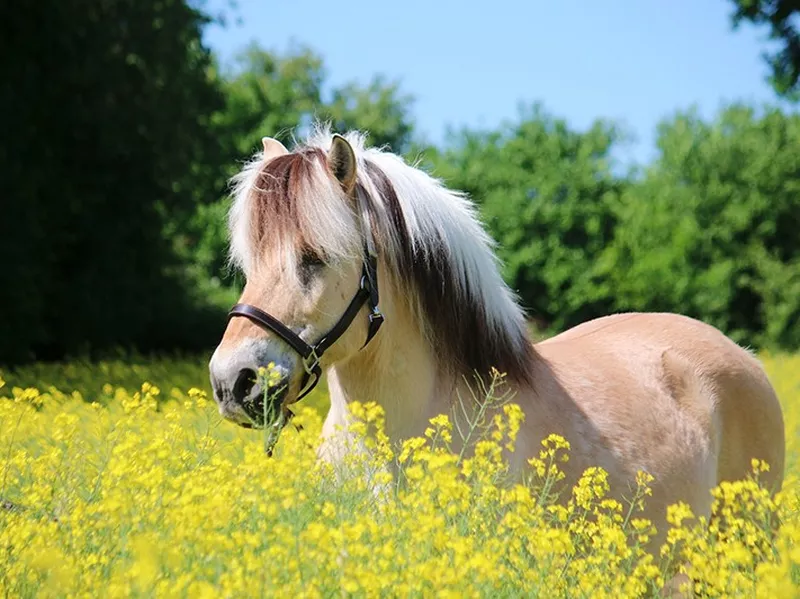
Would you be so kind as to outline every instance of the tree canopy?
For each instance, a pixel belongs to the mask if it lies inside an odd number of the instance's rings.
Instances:
[[[658,146],[660,154],[642,182],[628,188],[616,210],[619,225],[614,240],[603,256],[603,269],[615,292],[614,309],[678,310],[716,325],[740,342],[761,345],[770,343],[794,347],[800,347],[800,196],[800,115],[787,115],[772,107],[759,112],[744,105],[731,105],[709,124],[690,112],[682,112],[659,126]]]
[[[269,134],[288,144],[315,120],[329,121],[335,130],[362,129],[371,144],[384,146],[421,164],[451,187],[470,193],[497,245],[507,282],[517,291],[530,317],[549,334],[614,311],[663,310],[689,314],[715,325],[743,344],[800,348],[800,117],[775,107],[727,106],[709,121],[686,109],[664,119],[658,127],[658,156],[639,173],[619,173],[613,155],[622,138],[617,125],[600,119],[581,131],[534,103],[496,129],[462,128],[437,147],[422,142],[414,128],[413,99],[399,82],[377,75],[365,82],[332,83],[322,55],[301,44],[279,52],[250,44],[231,65],[221,65],[201,39],[210,17],[186,0],[113,0],[89,6],[75,0],[43,2],[1,6],[4,82],[0,95],[5,143],[0,146],[3,198],[0,239],[4,285],[0,286],[0,363],[59,357],[89,351],[209,348],[224,327],[224,312],[237,293],[236,275],[226,269],[228,180]],[[790,98],[798,89],[797,1],[787,0],[736,0],[735,20],[767,24],[784,49],[770,58],[776,92]]]
[[[769,38],[778,44],[778,49],[765,53],[764,57],[771,70],[770,82],[779,95],[795,100],[800,99],[800,32],[798,28],[800,21],[800,0],[732,0],[735,7],[732,18],[735,27],[745,22],[760,26],[768,26]]]
[[[100,3],[44,0],[33,3],[3,3],[3,83],[0,99],[4,138],[0,151],[4,186],[3,217],[0,221],[0,253],[5,284],[0,287],[0,311],[4,319],[0,343],[0,361],[58,356],[87,347],[134,344],[144,346],[192,343],[193,324],[170,319],[191,301],[163,231],[165,215],[193,209],[197,190],[216,167],[215,146],[208,117],[222,106],[223,94],[210,76],[211,56],[199,37],[209,18],[182,0],[111,0]]]

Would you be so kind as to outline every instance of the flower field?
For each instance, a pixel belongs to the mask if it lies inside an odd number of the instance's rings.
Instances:
[[[554,503],[549,492],[559,477],[559,464],[569,457],[569,444],[555,436],[544,440],[527,485],[504,486],[502,448],[512,447],[521,414],[512,403],[504,406],[505,417],[485,422],[474,455],[451,453],[448,442],[456,433],[447,415],[434,419],[425,435],[392,452],[381,433],[382,412],[375,405],[355,405],[356,431],[374,451],[348,461],[345,473],[316,465],[316,445],[324,411],[324,392],[312,395],[282,435],[272,458],[265,456],[262,433],[223,422],[207,392],[205,362],[191,360],[160,363],[38,366],[0,376],[0,597],[126,596],[195,597],[465,596],[634,597],[657,594],[671,571],[689,562],[695,591],[706,596],[800,597],[800,356],[762,356],[786,409],[787,475],[784,490],[774,501],[757,485],[758,463],[751,481],[723,485],[715,491],[715,523],[709,528],[690,523],[685,505],[671,509],[669,537],[657,559],[643,551],[653,526],[637,516],[639,502],[647,500],[649,479],[641,475],[635,500],[627,506],[607,498],[604,472],[589,469],[566,502]],[[396,475],[384,467],[390,462],[398,466]]]

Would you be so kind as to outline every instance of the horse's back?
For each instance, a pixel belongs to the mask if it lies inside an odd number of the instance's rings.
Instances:
[[[583,433],[603,444],[607,459],[622,461],[621,467],[644,467],[657,471],[679,487],[688,484],[696,488],[745,477],[751,470],[751,458],[765,460],[771,467],[764,480],[775,489],[782,483],[785,445],[783,416],[778,399],[759,361],[715,328],[694,319],[675,314],[649,313],[627,313],[600,318],[583,324],[535,345],[551,375],[550,391],[574,403]]]

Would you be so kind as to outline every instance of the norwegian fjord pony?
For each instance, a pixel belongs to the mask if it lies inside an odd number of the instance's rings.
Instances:
[[[744,478],[751,470],[751,457],[770,464],[766,482],[776,490],[782,485],[785,452],[783,416],[776,395],[757,359],[714,328],[685,316],[663,313],[624,313],[590,321],[535,345],[529,339],[522,311],[501,277],[492,244],[468,199],[390,153],[365,147],[358,132],[342,137],[322,130],[291,152],[276,140],[264,138],[263,149],[236,178],[230,221],[232,259],[246,274],[246,284],[209,366],[220,413],[243,426],[264,426],[263,392],[253,379],[256,369],[274,362],[283,390],[274,400],[276,414],[311,389],[323,370],[327,373],[331,405],[323,430],[322,459],[336,460],[336,425],[345,425],[349,401],[376,401],[385,409],[387,433],[393,441],[422,434],[432,416],[449,412],[457,396],[468,397],[474,374],[487,377],[493,367],[506,375],[505,383],[526,415],[509,466],[520,472],[548,434],[559,433],[572,444],[565,479],[575,481],[588,466],[600,466],[608,472],[611,489],[627,495],[638,469],[655,477],[645,515],[663,530],[665,506],[683,499],[697,515],[709,515],[712,498],[709,490],[722,481]]]

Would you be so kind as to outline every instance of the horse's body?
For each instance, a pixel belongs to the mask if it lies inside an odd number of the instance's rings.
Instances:
[[[657,547],[663,539],[666,506],[681,500],[692,506],[694,515],[710,515],[711,489],[721,481],[742,479],[752,472],[751,458],[764,459],[771,467],[762,480],[776,490],[781,486],[784,464],[784,430],[780,404],[758,361],[714,328],[689,318],[673,314],[632,313],[616,315],[590,321],[535,345],[537,356],[531,366],[534,389],[512,385],[513,401],[521,406],[526,416],[513,454],[508,455],[512,469],[521,474],[529,458],[538,455],[542,439],[555,432],[571,442],[570,459],[563,467],[566,485],[574,484],[586,468],[598,465],[607,471],[612,492],[619,499],[632,497],[636,470],[644,470],[654,477],[652,497],[647,500],[645,515],[655,522],[659,531],[652,543]],[[396,371],[378,383],[363,376],[371,357],[334,367],[328,372],[332,406],[323,429],[332,441],[322,456],[337,455],[336,430],[346,424],[346,404],[353,400],[375,400],[386,409],[390,437],[397,440],[421,434],[432,416],[451,412],[456,397],[470,397],[466,384],[449,376],[439,376],[422,352],[411,351],[412,360],[397,357]]]
[[[666,505],[683,500],[699,515],[710,514],[710,489],[721,481],[743,478],[750,472],[752,457],[770,464],[767,481],[776,491],[783,481],[784,431],[780,404],[757,359],[709,325],[675,314],[621,314],[590,321],[536,345],[530,342],[521,310],[500,277],[490,243],[466,200],[391,154],[362,148],[360,137],[350,134],[347,141],[323,133],[292,155],[273,140],[265,140],[265,151],[240,175],[231,223],[233,257],[249,277],[241,300],[268,311],[309,343],[323,335],[345,310],[358,284],[364,235],[373,235],[378,249],[380,308],[386,319],[381,331],[362,349],[367,330],[366,310],[332,345],[321,362],[328,372],[331,407],[324,426],[323,459],[336,460],[340,449],[335,425],[346,425],[347,403],[377,401],[385,410],[388,435],[395,441],[422,434],[432,416],[450,412],[457,397],[468,397],[474,372],[486,377],[492,366],[507,374],[505,384],[526,415],[510,463],[520,473],[530,457],[537,456],[542,438],[557,432],[571,443],[566,482],[574,482],[587,466],[603,466],[616,497],[629,497],[638,469],[655,477],[645,513],[663,531]],[[210,365],[221,413],[244,425],[261,424],[247,405],[261,390],[241,383],[246,374],[272,361],[283,374],[288,390],[280,401],[291,403],[299,392],[302,374],[297,357],[284,341],[246,318],[232,319]],[[356,199],[365,204],[370,226],[364,228]]]

